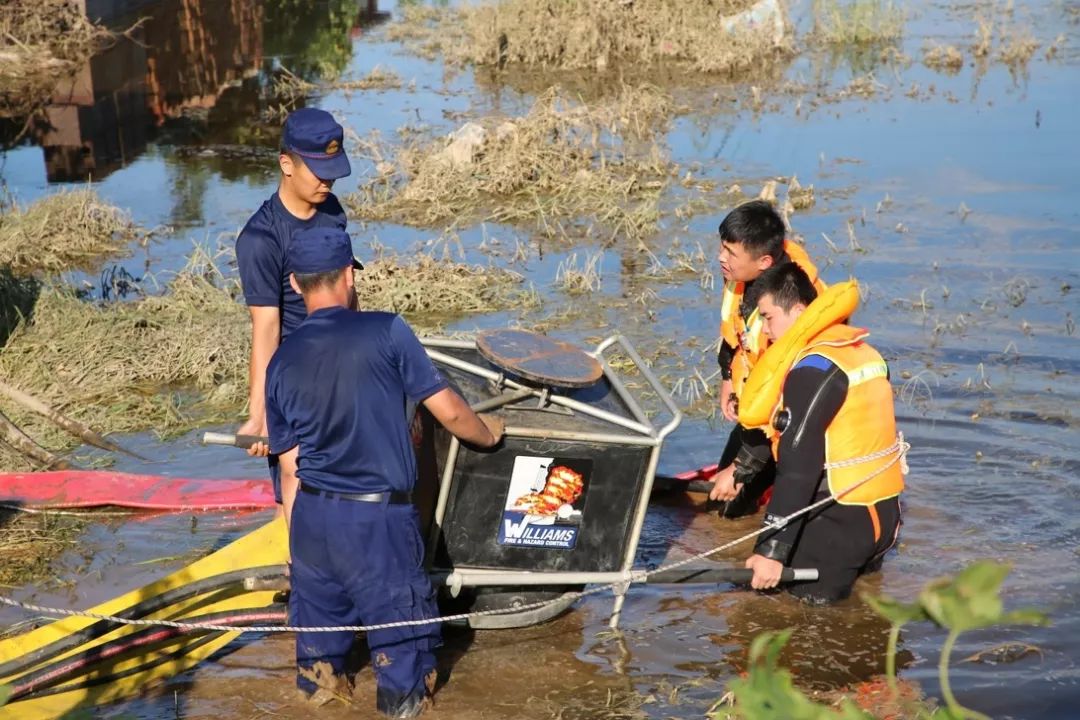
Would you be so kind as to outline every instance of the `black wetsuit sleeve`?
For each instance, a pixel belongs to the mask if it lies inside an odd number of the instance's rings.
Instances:
[[[800,363],[786,378],[784,388],[784,403],[790,414],[790,422],[781,436],[778,452],[777,474],[773,494],[766,511],[765,522],[772,523],[807,506],[815,496],[824,473],[825,451],[825,432],[845,400],[848,388],[847,376],[834,364],[818,356],[811,356],[813,364]],[[807,516],[800,516],[779,531],[762,534],[755,548],[756,553],[786,563]]]
[[[735,351],[733,347],[721,339],[717,355],[717,360],[721,373],[722,380],[731,380],[732,376],[732,371],[731,366]]]

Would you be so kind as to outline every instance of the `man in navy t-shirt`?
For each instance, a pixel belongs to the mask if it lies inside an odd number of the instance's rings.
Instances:
[[[369,625],[438,617],[435,596],[424,568],[424,546],[411,496],[417,473],[406,408],[409,403],[423,403],[439,422],[462,441],[481,447],[495,446],[503,434],[502,420],[490,415],[478,416],[446,383],[405,321],[399,315],[383,312],[354,312],[348,305],[354,296],[351,245],[347,232],[331,228],[310,228],[295,235],[286,259],[292,286],[301,294],[309,315],[276,350],[267,369],[265,396],[270,450],[280,458],[284,512],[290,531],[291,574],[290,623],[302,627]],[[366,636],[377,681],[377,709],[393,717],[414,717],[427,706],[436,676],[433,649],[439,645],[439,623],[371,631]],[[355,637],[351,632],[299,632],[296,641],[298,688],[312,694],[322,686],[339,692],[346,683],[346,659]]]
[[[284,124],[279,162],[281,177],[278,189],[249,220],[239,235],[236,244],[237,261],[245,299],[252,318],[252,343],[249,374],[249,419],[238,429],[239,434],[266,436],[264,386],[266,365],[277,347],[307,316],[302,300],[290,285],[285,267],[286,256],[293,236],[299,231],[314,227],[346,228],[345,211],[330,190],[335,180],[350,174],[351,168],[343,148],[343,128],[325,111],[306,107],[291,113]],[[276,497],[280,503],[280,482],[275,459],[271,458],[271,472]],[[250,455],[267,456],[268,449],[265,443],[256,443],[249,451]]]

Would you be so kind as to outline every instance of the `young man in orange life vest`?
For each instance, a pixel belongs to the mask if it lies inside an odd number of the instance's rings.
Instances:
[[[817,270],[801,246],[785,239],[786,228],[783,219],[771,204],[761,199],[739,205],[725,217],[719,228],[721,250],[719,258],[725,282],[721,310],[721,340],[718,356],[722,379],[720,400],[723,417],[737,423],[737,408],[746,378],[768,344],[756,306],[756,283],[761,274],[772,267],[792,262],[804,270],[819,289],[825,289],[817,276]],[[725,501],[722,517],[735,518],[756,512],[763,495],[773,483],[775,468],[766,436],[761,430],[748,430],[737,425],[732,431],[720,459],[710,499]]]
[[[765,524],[774,524],[793,513],[832,494],[837,500],[759,537],[752,556],[745,563],[755,573],[751,584],[756,590],[776,587],[783,566],[819,569],[818,581],[791,585],[788,591],[813,604],[823,604],[847,598],[858,575],[878,569],[885,553],[895,544],[900,525],[899,495],[904,487],[902,463],[891,450],[896,442],[896,422],[887,365],[879,353],[864,341],[869,332],[839,322],[814,333],[796,354],[777,396],[772,422],[777,469],[773,493],[766,510]],[[758,308],[768,340],[776,343],[806,311],[818,294],[806,273],[791,263],[768,270],[758,280]],[[813,312],[792,332],[803,333],[803,325],[814,318]]]

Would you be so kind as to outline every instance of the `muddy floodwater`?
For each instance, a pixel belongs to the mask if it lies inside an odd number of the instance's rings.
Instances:
[[[675,177],[661,197],[659,231],[644,242],[664,264],[685,260],[694,270],[656,281],[638,243],[584,231],[572,244],[521,226],[462,224],[447,251],[473,262],[509,265],[536,286],[542,308],[469,317],[446,326],[449,332],[543,321],[553,335],[590,347],[618,328],[649,357],[690,413],[665,446],[660,471],[677,472],[715,462],[729,427],[695,396],[694,370],[712,376],[719,303],[716,225],[736,200],[731,184],[751,198],[777,177],[813,186],[816,202],[792,215],[791,223],[830,282],[856,275],[866,294],[856,318],[890,362],[901,429],[912,446],[901,543],[880,574],[860,580],[859,590],[911,599],[927,581],[984,558],[1012,563],[1004,594],[1008,607],[1036,607],[1051,616],[1051,626],[994,628],[961,635],[951,678],[959,702],[999,718],[1075,718],[1080,704],[1080,354],[1080,124],[1080,6],[1071,1],[946,3],[921,0],[905,5],[905,33],[897,52],[830,52],[810,44],[811,3],[789,7],[798,53],[769,78],[735,81],[665,72],[656,77],[681,108],[661,140],[661,151],[685,173],[717,183],[689,213],[690,191]],[[90,180],[100,195],[158,233],[149,244],[105,266],[138,277],[177,270],[195,243],[230,246],[241,224],[275,188],[275,138],[261,130],[267,75],[279,65],[314,76],[321,63],[361,78],[378,65],[399,75],[400,87],[363,91],[326,90],[307,101],[334,113],[360,136],[397,142],[399,128],[444,135],[474,117],[524,114],[545,84],[560,82],[587,101],[619,77],[596,78],[448,68],[387,39],[386,28],[400,10],[392,2],[136,1],[87,3],[119,28],[144,15],[144,44],[121,42],[90,63],[73,94],[49,108],[52,131],[33,134],[0,155],[0,181],[22,203]],[[796,628],[783,660],[804,687],[824,692],[881,674],[888,626],[856,598],[826,610],[728,588],[635,589],[630,593],[618,638],[605,633],[611,597],[592,597],[552,623],[515,631],[449,632],[442,662],[449,675],[431,718],[698,718],[723,694],[725,683],[745,668],[747,643],[761,630]],[[84,608],[161,576],[266,521],[266,514],[102,518],[55,566],[51,581],[10,592],[45,603]],[[291,637],[247,636],[236,648],[136,700],[98,710],[99,716],[120,718],[248,718],[356,716],[337,702],[311,711],[294,696]],[[697,496],[667,496],[651,505],[639,553],[641,563],[656,563],[713,548],[756,527],[760,518],[720,521]],[[117,459],[117,470],[227,479],[260,476],[263,467],[235,450],[199,447],[194,434],[164,443],[147,433],[124,440],[155,463]],[[938,698],[937,658],[945,634],[926,623],[907,626],[901,636],[901,674]],[[1029,62],[1015,66],[971,52],[979,14],[1040,43]],[[442,231],[354,221],[350,228],[361,259],[376,242],[402,252],[438,240]],[[568,296],[555,282],[559,267],[573,254],[599,256],[600,288],[584,300]],[[953,44],[965,59],[954,72],[923,65],[924,49]],[[370,159],[358,158],[334,192],[346,196],[375,172]],[[961,661],[1004,642],[1032,645],[1037,652],[992,655]],[[74,273],[69,280],[100,294],[101,277]],[[369,671],[360,681],[365,713],[374,693]],[[5,608],[0,624],[24,621],[26,616]],[[723,556],[740,564],[750,549],[741,546]]]

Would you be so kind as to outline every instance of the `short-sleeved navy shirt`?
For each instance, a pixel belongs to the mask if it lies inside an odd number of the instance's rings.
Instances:
[[[271,452],[279,454],[298,445],[298,476],[304,485],[328,491],[351,493],[411,491],[416,479],[416,463],[406,411],[406,401],[419,402],[448,386],[408,324],[399,315],[383,312],[359,312],[338,307],[315,310],[278,348],[267,367],[266,406]]]
[[[238,236],[236,244],[237,263],[246,304],[250,306],[277,307],[280,312],[282,341],[306,318],[306,310],[301,297],[291,288],[285,263],[290,239],[295,232],[308,228],[325,226],[345,228],[347,224],[345,212],[336,197],[332,194],[316,208],[315,214],[305,221],[289,213],[276,191],[249,220]]]

